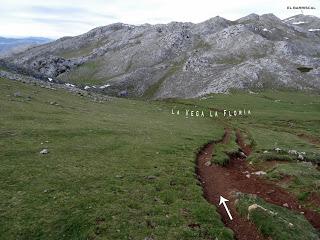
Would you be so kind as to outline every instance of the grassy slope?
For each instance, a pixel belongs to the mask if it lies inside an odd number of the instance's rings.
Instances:
[[[232,127],[239,128],[246,132],[249,138],[253,138],[253,141],[247,141],[247,143],[254,143],[254,151],[249,159],[263,165],[263,160],[266,160],[266,155],[268,155],[268,160],[278,160],[288,160],[292,159],[295,171],[290,167],[283,166],[279,163],[270,169],[269,177],[274,178],[274,173],[282,172],[286,169],[284,176],[292,176],[294,180],[284,187],[286,187],[300,198],[302,194],[309,194],[313,192],[320,195],[319,182],[319,175],[311,175],[307,172],[298,176],[296,168],[298,168],[301,173],[305,171],[305,164],[296,165],[296,156],[289,157],[285,154],[276,154],[270,150],[278,147],[287,152],[288,150],[293,149],[300,152],[304,151],[313,162],[318,162],[320,158],[320,147],[319,143],[312,142],[298,136],[300,134],[305,134],[314,138],[320,139],[320,96],[312,93],[272,91],[268,91],[256,94],[241,93],[237,92],[229,95],[219,94],[212,95],[205,99],[201,100],[178,100],[179,104],[184,104],[188,108],[192,105],[196,105],[198,109],[216,108],[221,110],[226,109],[249,109],[253,112],[251,116],[225,119],[225,124]],[[269,150],[269,154],[264,154],[263,150]],[[319,206],[314,209],[319,210]]]
[[[5,150],[0,152],[1,169],[0,182],[1,195],[0,208],[1,220],[0,235],[7,239],[86,239],[87,236],[98,239],[143,239],[149,235],[157,239],[202,239],[210,236],[217,236],[221,239],[227,239],[230,234],[223,226],[214,208],[203,199],[201,190],[194,175],[195,149],[213,138],[220,139],[223,133],[223,126],[239,127],[255,140],[254,154],[258,159],[262,150],[277,147],[320,154],[319,146],[299,137],[300,132],[320,138],[320,99],[318,95],[288,92],[267,92],[251,95],[240,93],[229,95],[216,94],[205,100],[178,100],[163,102],[145,102],[117,99],[101,104],[63,92],[46,90],[7,81],[2,79],[0,97],[0,147]],[[169,115],[173,105],[177,109],[206,109],[210,108],[227,109],[251,108],[252,117],[227,119],[191,118]],[[319,188],[310,190],[310,182],[318,182],[318,174],[300,174],[306,170],[304,165],[280,166],[271,170],[270,177],[277,178],[278,174],[299,175],[299,181],[294,181],[287,187],[294,192],[305,190],[319,192]],[[11,95],[19,89],[25,97],[29,95],[33,98],[28,102],[24,97],[16,98]],[[47,146],[51,153],[41,157],[39,151]],[[190,228],[187,224],[200,223],[200,228]],[[61,106],[49,105],[50,100],[58,102]]]
[[[305,240],[319,240],[319,234],[305,218],[303,215],[291,211],[286,208],[267,203],[263,200],[259,198],[246,195],[240,197],[237,203],[237,209],[243,217],[249,218],[250,220],[254,222],[266,238],[270,237],[276,240],[298,239]],[[249,211],[249,207],[254,205],[252,204],[258,204],[259,207],[255,209]]]
[[[228,240],[232,234],[223,225],[213,206],[202,197],[202,188],[198,186],[194,171],[195,154],[198,147],[215,137],[220,138],[224,130],[212,119],[186,119],[181,116],[172,116],[168,107],[163,103],[150,103],[117,99],[103,103],[98,103],[61,91],[54,91],[0,79],[0,164],[0,239],[143,239],[150,236],[156,239],[204,239],[210,236]],[[44,148],[48,148],[50,152],[47,156],[38,153]],[[200,228],[192,228],[187,226],[194,223],[200,224]],[[22,97],[14,97],[13,93],[21,91]],[[50,105],[49,101],[56,101],[60,106]],[[27,96],[31,96],[31,101],[27,101]]]
[[[96,60],[94,61],[90,61],[83,64],[77,68],[73,71],[62,74],[59,78],[60,79],[66,82],[70,83],[86,85],[90,86],[95,85],[95,84],[100,85],[104,84],[106,79],[101,79],[97,77],[96,76],[102,64],[103,64],[101,60]]]

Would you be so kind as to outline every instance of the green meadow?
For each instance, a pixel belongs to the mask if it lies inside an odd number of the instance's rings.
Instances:
[[[267,170],[267,178],[277,180],[286,174],[300,180],[289,183],[286,188],[299,196],[301,192],[320,194],[319,183],[320,179],[319,170],[316,166],[319,161],[320,149],[317,141],[320,137],[320,95],[305,93],[268,91],[254,94],[237,92],[226,95],[222,94],[211,95],[201,99],[181,100],[146,101],[114,98],[104,102],[97,102],[90,98],[78,96],[61,90],[51,90],[4,79],[0,80],[0,239],[154,239],[233,239],[232,231],[224,226],[215,207],[207,202],[203,197],[202,189],[195,174],[196,154],[203,145],[212,140],[219,140],[223,136],[224,128],[241,129],[254,150],[249,160],[260,166],[273,158],[264,157],[264,150],[275,155],[274,148],[281,148],[284,161]],[[227,110],[250,109],[251,115],[235,117],[185,117],[183,113],[185,109],[202,110],[207,111],[212,108],[220,111]],[[287,151],[292,149],[306,153],[305,160],[311,164],[310,174],[302,174],[298,171],[307,171],[304,164],[296,164],[296,156],[288,156]],[[301,203],[319,212],[319,206],[310,205],[306,197],[301,199]],[[172,108],[182,110],[180,115],[171,115]],[[47,149],[49,154],[39,154],[42,149]]]

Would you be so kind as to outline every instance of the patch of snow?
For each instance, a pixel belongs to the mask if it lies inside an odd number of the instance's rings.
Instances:
[[[86,90],[92,88],[89,86],[85,86],[84,89]]]
[[[98,88],[103,89],[104,89],[110,86],[110,84],[105,84],[107,85],[103,85]]]
[[[310,29],[307,31],[312,32],[320,31],[320,29]]]
[[[48,79],[51,83],[53,80],[52,78],[48,78]]]
[[[268,32],[272,32],[266,28],[265,28],[261,31]]]
[[[283,21],[286,22],[296,19],[294,18],[290,18],[285,20]]]
[[[65,83],[66,86],[71,87],[75,87],[75,85],[69,83]]]
[[[292,22],[293,25],[297,25],[304,24],[307,22],[299,21],[297,22]]]

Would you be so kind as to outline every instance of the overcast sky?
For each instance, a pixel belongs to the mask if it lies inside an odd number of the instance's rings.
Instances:
[[[81,34],[95,27],[106,25],[117,22],[121,22],[130,24],[157,23],[167,23],[171,21],[180,21],[197,23],[218,15],[231,20],[235,20],[251,13],[263,14],[266,13],[273,13],[281,18],[285,18],[302,13],[298,10],[287,10],[287,6],[309,6],[316,7],[316,10],[304,10],[304,14],[316,15],[320,18],[320,0],[130,0],[32,0],[25,1],[21,0],[1,0],[0,9],[0,36],[12,37],[37,36],[56,38]]]

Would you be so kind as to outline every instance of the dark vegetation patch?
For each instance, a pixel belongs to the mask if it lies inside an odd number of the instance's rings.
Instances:
[[[298,67],[297,70],[299,70],[301,73],[305,73],[310,71],[314,68],[308,67]]]

